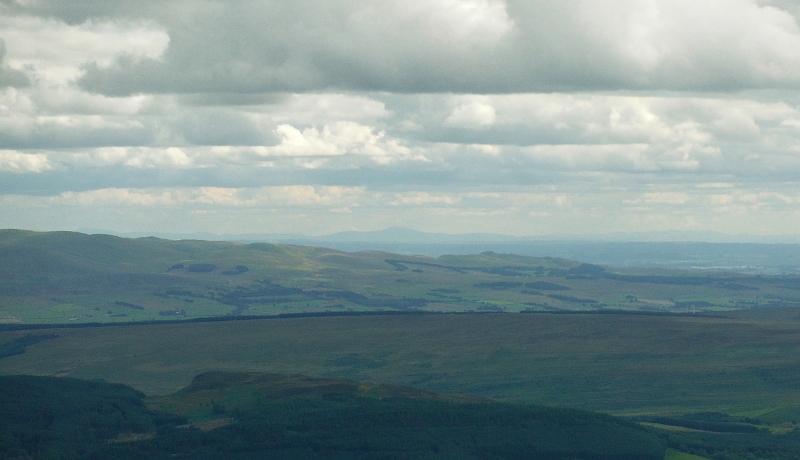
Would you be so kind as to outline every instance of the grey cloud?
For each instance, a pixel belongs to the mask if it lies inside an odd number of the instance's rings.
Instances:
[[[25,87],[30,86],[30,80],[23,72],[3,66],[3,62],[6,54],[6,49],[4,40],[0,37],[0,88],[9,87]]]
[[[184,94],[179,96],[179,100],[183,105],[194,106],[239,106],[268,105],[277,104],[285,102],[290,96],[285,94],[280,94],[268,93],[264,94],[252,93],[239,93],[222,92],[218,93],[198,93]]]
[[[134,2],[95,0],[77,0],[66,2],[55,0],[50,0],[30,2],[17,0],[0,0],[0,13],[7,15],[22,15],[27,14],[55,18],[59,19],[71,25],[80,24],[91,18],[117,18],[125,16],[134,17],[151,14],[163,3],[156,0],[141,0]],[[201,2],[195,2],[198,6]],[[178,2],[174,2],[178,7]]]
[[[141,126],[125,128],[83,128],[67,126],[50,125],[27,126],[24,130],[19,130],[12,127],[8,129],[0,129],[0,146],[7,149],[54,149],[141,145],[147,145],[154,141],[154,131]]]
[[[216,111],[210,112],[204,111],[200,112],[186,111],[182,117],[171,127],[175,136],[183,139],[185,143],[192,145],[207,146],[235,145],[240,146],[254,146],[273,145],[277,144],[277,139],[272,132],[258,129],[253,123],[240,113]]]
[[[7,87],[25,87],[30,86],[30,81],[26,75],[22,72],[12,69],[4,68],[0,67],[0,88]]]
[[[511,0],[507,2],[462,0],[476,8],[486,8],[477,19],[469,17],[459,24],[459,12],[435,9],[456,6],[458,2],[390,2],[344,1],[340,2],[256,0],[245,2],[217,1],[196,5],[187,13],[173,3],[147,3],[137,14],[124,2],[87,2],[81,16],[53,7],[51,11],[72,22],[95,15],[146,16],[166,26],[171,40],[163,59],[137,59],[123,56],[108,68],[90,62],[80,83],[86,89],[111,95],[157,92],[166,93],[282,92],[328,90],[373,90],[403,92],[505,93],[509,92],[614,89],[733,90],[768,87],[799,87],[800,79],[800,34],[795,16],[780,5],[765,7],[749,1],[715,2],[613,0],[564,2]]]
[[[394,134],[404,134],[420,141],[442,143],[469,144],[502,145],[515,145],[520,146],[544,144],[583,144],[596,143],[596,139],[586,139],[580,131],[574,129],[566,130],[557,130],[547,126],[518,126],[505,128],[480,130],[461,128],[438,127],[434,125],[427,127],[419,132],[403,133],[390,131]]]

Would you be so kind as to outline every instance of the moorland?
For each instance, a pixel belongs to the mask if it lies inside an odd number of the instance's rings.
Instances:
[[[353,253],[303,246],[123,238],[62,232],[46,233],[0,230],[0,365],[1,378],[45,379],[37,384],[12,382],[7,385],[44,388],[42,394],[26,394],[41,403],[61,391],[95,391],[128,401],[113,427],[92,439],[101,459],[111,443],[121,459],[126,448],[150,450],[151,458],[162,458],[164,444],[183,438],[187,446],[213,445],[264,427],[266,413],[286,422],[269,436],[294,436],[286,449],[313,459],[313,439],[342,439],[342,432],[298,435],[299,427],[329,427],[319,420],[341,420],[342,414],[364,413],[369,426],[384,426],[385,444],[401,435],[389,428],[398,422],[386,413],[443,414],[458,427],[445,435],[426,424],[411,438],[432,440],[405,452],[371,452],[363,458],[448,458],[470,458],[461,447],[469,430],[510,433],[509,425],[528,430],[543,413],[553,420],[572,417],[596,434],[615,428],[650,440],[622,445],[649,445],[671,459],[708,458],[718,459],[797,458],[800,454],[800,277],[644,269],[615,269],[563,259],[491,253],[431,258],[369,251]],[[55,408],[38,420],[46,426],[76,427],[91,417],[59,422]],[[471,449],[476,458],[526,458],[525,454]],[[622,450],[593,457],[588,449],[581,458],[650,458]],[[337,391],[307,391],[309,379],[336,384]],[[498,432],[491,423],[519,416],[533,424],[513,422]],[[21,412],[25,397],[6,404],[4,414]],[[551,448],[552,458],[574,458],[578,454]],[[316,444],[322,458],[335,458],[328,444]],[[302,420],[284,416],[289,407],[307,415]],[[462,416],[471,403],[489,410]],[[364,432],[364,425],[344,425],[343,432]],[[584,411],[600,411],[616,417],[603,419]],[[363,388],[385,388],[380,398]],[[15,435],[0,441],[18,445],[21,438]],[[202,458],[201,451],[181,451],[192,458]],[[271,391],[277,381],[288,393]],[[198,384],[216,382],[198,393]],[[28,424],[13,433],[28,433]],[[177,429],[188,424],[199,430]]]

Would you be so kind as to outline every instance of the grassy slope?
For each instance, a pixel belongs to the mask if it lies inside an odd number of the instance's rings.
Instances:
[[[708,458],[681,452],[673,449],[668,449],[665,456],[665,460],[709,460]]]
[[[800,306],[800,278],[758,277],[739,275],[714,275],[667,271],[638,271],[617,273],[567,260],[486,253],[469,256],[416,257],[374,252],[347,253],[321,248],[263,244],[196,241],[174,241],[151,238],[132,239],[65,232],[41,233],[0,229],[0,323],[58,323],[142,321],[234,315],[272,315],[286,313],[330,311],[397,310],[410,309],[440,311],[590,310],[605,307],[619,309],[683,312],[709,311],[716,312],[762,307]],[[192,269],[204,264],[215,267],[208,273]],[[548,284],[563,287],[554,291]]]

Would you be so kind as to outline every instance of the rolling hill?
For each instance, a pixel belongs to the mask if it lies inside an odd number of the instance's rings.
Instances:
[[[0,232],[0,323],[35,324],[98,323],[318,313],[401,312],[464,312],[471,311],[548,312],[612,310],[692,314],[800,306],[800,276],[753,276],[730,273],[614,269],[557,258],[540,258],[488,252],[479,254],[432,257],[402,255],[371,251],[351,253],[318,247],[145,238],[129,239],[111,236],[61,232],[41,233],[5,229]]]

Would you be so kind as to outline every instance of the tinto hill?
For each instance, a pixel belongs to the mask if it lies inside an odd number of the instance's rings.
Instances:
[[[0,389],[4,396],[0,406],[0,458],[160,459],[165,458],[232,459],[507,459],[663,460],[665,448],[661,439],[652,431],[606,415],[582,411],[500,403],[482,399],[446,396],[407,388],[362,383],[341,379],[314,379],[300,376],[211,372],[197,377],[188,388],[174,395],[151,400],[147,409],[140,394],[128,387],[97,382],[30,376],[0,377]]]
[[[348,313],[383,311],[462,311],[557,312],[613,309],[671,313],[690,313],[800,306],[800,277],[770,277],[657,270],[621,271],[562,259],[529,257],[489,252],[467,256],[421,257],[370,251],[351,253],[316,247],[200,241],[176,241],[153,238],[128,239],[111,236],[61,232],[40,233],[16,230],[0,230],[0,323],[100,323],[329,312]]]

